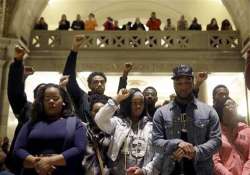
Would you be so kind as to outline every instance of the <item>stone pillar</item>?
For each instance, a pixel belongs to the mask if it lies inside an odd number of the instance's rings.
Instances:
[[[6,136],[7,134],[8,117],[9,109],[9,105],[7,95],[7,83],[8,61],[4,60],[0,60],[0,75],[1,73],[0,80],[0,115],[0,136]]]
[[[5,10],[6,0],[0,0],[0,36],[3,36],[4,26],[5,12]]]
[[[8,125],[9,107],[8,99],[7,94],[7,86],[9,65],[14,55],[14,48],[18,42],[19,41],[15,39],[5,38],[0,38],[0,83],[0,136],[6,136],[7,134]]]

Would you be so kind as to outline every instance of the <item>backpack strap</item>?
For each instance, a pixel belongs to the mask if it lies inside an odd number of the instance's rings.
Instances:
[[[64,141],[63,150],[65,150],[70,147],[72,140],[73,142],[76,126],[76,121],[77,121],[75,116],[73,117],[68,117],[66,120],[66,136]]]

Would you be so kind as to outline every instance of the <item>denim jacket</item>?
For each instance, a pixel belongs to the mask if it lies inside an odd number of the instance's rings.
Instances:
[[[213,165],[212,158],[213,154],[217,151],[221,144],[221,133],[219,123],[219,119],[217,114],[213,108],[204,103],[203,103],[196,99],[195,99],[187,105],[186,112],[186,120],[188,121],[185,127],[188,131],[187,137],[189,142],[194,145],[196,153],[194,160],[194,167],[197,175],[209,175],[213,174]],[[163,106],[157,110],[154,116],[153,125],[153,145],[155,145],[156,150],[161,153],[161,157],[162,161],[158,165],[162,175],[169,175],[173,170],[175,166],[175,161],[170,158],[173,152],[177,149],[178,145],[181,141],[181,129],[182,125],[181,120],[181,111],[178,105],[173,101],[167,105]]]
[[[112,101],[110,104],[111,99],[109,99],[107,104],[104,105],[98,112],[95,117],[95,121],[99,128],[105,132],[111,135],[112,135],[111,141],[109,146],[108,155],[113,161],[117,161],[117,158],[125,140],[131,129],[132,122],[128,119],[123,119],[115,116],[113,117],[114,114],[118,107],[116,105],[112,105]],[[156,175],[158,174],[157,170],[154,169],[154,163],[156,160],[159,161],[157,158],[158,158],[154,152],[152,144],[152,123],[147,120],[145,120],[145,117],[139,121],[139,124],[144,136],[145,136],[146,144],[145,149],[146,147],[143,164],[141,168],[142,168],[144,175]],[[123,171],[125,170],[120,170]]]

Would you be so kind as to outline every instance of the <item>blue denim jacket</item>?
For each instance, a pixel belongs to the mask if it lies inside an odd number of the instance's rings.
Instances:
[[[188,132],[188,141],[195,146],[196,154],[194,161],[194,166],[197,175],[209,175],[213,174],[213,167],[212,156],[217,150],[221,144],[221,133],[219,123],[219,119],[217,114],[215,110],[210,106],[195,99],[187,105],[186,112],[186,120],[187,122],[185,126]],[[170,158],[172,154],[177,148],[178,144],[182,141],[181,139],[181,129],[183,126],[181,115],[181,111],[179,107],[175,102],[172,102],[167,105],[163,106],[156,111],[154,116],[153,125],[153,145],[155,145],[156,150],[161,153],[161,160],[160,158],[157,165],[160,170],[162,175],[169,175],[173,170],[175,166],[175,161]]]

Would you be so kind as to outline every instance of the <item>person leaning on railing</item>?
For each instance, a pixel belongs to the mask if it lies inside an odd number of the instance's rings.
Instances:
[[[85,21],[85,30],[88,31],[95,31],[95,29],[98,25],[96,19],[95,20],[95,15],[92,13],[91,12],[88,16],[88,20]]]
[[[161,24],[161,20],[160,19],[156,17],[156,12],[152,12],[150,17],[146,24],[146,25],[149,29],[150,31],[161,30],[160,28]]]
[[[37,30],[48,30],[48,25],[45,21],[43,17],[42,16],[36,24],[35,23],[34,29]]]
[[[61,17],[61,20],[59,22],[58,30],[69,30],[70,26],[70,23],[67,19],[66,15],[64,13]]]

